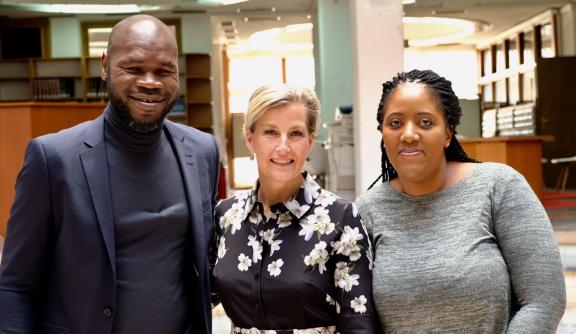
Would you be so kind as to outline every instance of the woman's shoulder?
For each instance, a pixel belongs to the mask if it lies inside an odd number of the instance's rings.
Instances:
[[[251,191],[249,190],[245,190],[243,191],[239,191],[230,197],[227,198],[219,201],[216,206],[216,210],[219,211],[224,211],[230,208],[235,204],[242,202],[243,204],[251,195]]]
[[[371,188],[364,192],[357,198],[356,203],[359,208],[367,206],[372,206],[376,203],[380,202],[385,194],[386,194],[389,187],[388,183],[383,182],[376,184]]]
[[[492,162],[484,162],[478,164],[477,171],[477,179],[488,181],[488,180],[492,180],[492,182],[503,182],[510,181],[518,179],[523,179],[523,176],[511,166],[502,163]]]

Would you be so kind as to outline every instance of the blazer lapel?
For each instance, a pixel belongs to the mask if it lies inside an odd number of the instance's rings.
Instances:
[[[80,157],[96,214],[114,275],[116,278],[115,247],[115,239],[110,187],[104,138],[104,126],[103,117],[99,116],[90,126],[87,130],[85,142],[89,149],[80,154]]]
[[[194,152],[194,148],[189,144],[185,142],[185,138],[175,126],[166,121],[165,123],[169,133],[172,138],[176,155],[179,161],[180,167],[184,181],[190,215],[192,236],[194,243],[194,253],[196,265],[196,271],[199,276],[199,270],[204,267],[205,255],[206,249],[204,249],[205,242],[204,241],[205,235],[202,211],[202,199],[199,190],[200,188],[197,158]]]

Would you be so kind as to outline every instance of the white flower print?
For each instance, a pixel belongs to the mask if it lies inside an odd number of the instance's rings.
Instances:
[[[341,313],[340,312],[340,306],[338,302],[333,298],[329,295],[327,293],[326,297],[326,301],[331,305],[335,306],[337,314]]]
[[[310,209],[310,206],[305,204],[304,205],[300,205],[300,204],[296,199],[292,199],[292,200],[286,202],[285,205],[287,209],[291,211],[299,218]]]
[[[267,243],[271,243],[274,237],[274,233],[275,229],[274,228],[264,231],[260,231],[259,235],[264,239],[262,240],[269,242]]]
[[[255,263],[262,259],[263,246],[262,246],[260,242],[257,238],[256,236],[249,235],[248,237],[249,241],[248,242],[248,246],[252,247],[253,252],[252,257],[252,262]]]
[[[252,264],[252,260],[243,253],[241,253],[238,257],[239,262],[238,267],[239,270],[242,271],[247,271],[248,269]]]
[[[310,182],[304,182],[303,186],[301,187],[303,188],[304,200],[308,203],[312,203],[314,198],[315,198],[319,195],[318,194],[313,187],[312,183]]]
[[[312,199],[318,197],[318,193],[321,188],[320,187],[312,178],[310,175],[308,175],[303,185],[304,191],[304,196],[305,200],[309,203],[312,203]]]
[[[226,253],[227,249],[226,248],[225,241],[225,237],[221,237],[219,241],[218,252],[218,258],[220,258],[220,259],[224,257]]]
[[[326,264],[329,259],[329,254],[326,248],[327,244],[323,240],[315,245],[314,249],[304,259],[305,264],[309,266],[314,266],[318,265],[319,273],[322,274],[326,269]]]
[[[335,195],[328,191],[322,190],[319,195],[315,202],[315,204],[317,204],[323,207],[326,207],[330,205],[336,201],[338,199]]]
[[[307,219],[311,217],[308,217],[301,220],[300,224],[302,228],[299,233],[300,236],[304,235],[304,237],[305,241],[309,241],[313,234],[315,225],[314,222],[310,221],[311,220]]]
[[[355,261],[361,258],[361,250],[356,241],[363,239],[363,235],[359,231],[358,227],[351,228],[348,226],[344,226],[344,231],[341,236],[339,241],[331,242],[331,247],[335,250],[336,254],[341,254],[349,257],[351,261]]]
[[[352,207],[352,213],[353,217],[357,217],[358,215],[358,209],[355,203],[351,203]]]
[[[350,302],[351,306],[357,314],[358,313],[362,314],[364,313],[368,310],[367,309],[365,305],[367,302],[367,300],[364,295],[359,296],[361,297],[356,297]]]
[[[280,250],[280,244],[284,243],[282,242],[284,241],[279,239],[277,240],[273,240],[271,244],[270,242],[270,256],[272,256],[275,251]]]
[[[281,274],[281,267],[282,267],[284,263],[282,259],[277,259],[279,260],[274,261],[268,265],[267,269],[270,274],[270,275],[275,277]]]
[[[294,334],[335,334],[336,332],[336,327],[334,326],[329,326],[327,327],[323,327],[304,329],[294,330]]]
[[[289,211],[287,211],[285,212],[280,214],[278,218],[278,225],[280,228],[284,228],[291,225],[292,221],[292,217]]]
[[[335,224],[330,221],[329,211],[321,207],[317,207],[314,211],[314,215],[311,216],[316,220],[314,229],[321,234],[327,235],[331,233],[335,230]]]
[[[335,231],[335,224],[331,222],[327,210],[322,207],[318,207],[314,209],[314,213],[303,219],[300,224],[302,228],[299,233],[300,236],[304,235],[304,239],[308,242],[314,233],[314,232],[318,232],[321,236],[323,234],[327,235]]]
[[[276,219],[278,214],[276,213],[278,212],[270,212],[269,216],[267,217],[266,221],[270,220],[274,220]]]
[[[231,233],[234,234],[239,228],[240,230],[244,212],[243,207],[244,204],[241,200],[240,202],[234,203],[231,208],[226,211],[219,221],[220,228],[224,230],[231,226],[233,227]]]
[[[238,200],[240,201],[244,201],[249,198],[252,194],[252,192],[250,191],[242,191],[235,195]]]
[[[360,276],[356,274],[350,275],[350,269],[346,262],[338,262],[336,265],[336,269],[334,273],[334,277],[335,285],[336,286],[343,289],[347,292],[351,290],[353,286],[359,285],[358,278],[359,280]]]
[[[257,225],[262,221],[262,217],[259,212],[258,206],[254,206],[249,216],[249,220],[252,224]]]

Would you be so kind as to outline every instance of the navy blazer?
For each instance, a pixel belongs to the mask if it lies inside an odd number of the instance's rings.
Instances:
[[[0,272],[0,333],[45,333],[102,334],[111,332],[116,302],[116,283],[115,242],[112,207],[104,139],[104,122],[101,116],[96,119],[62,131],[33,139],[27,147],[23,167],[17,179],[15,200],[11,209]],[[190,215],[191,244],[186,279],[190,280],[191,322],[194,333],[211,333],[211,316],[208,259],[208,243],[211,236],[219,170],[219,158],[217,145],[212,135],[166,120],[164,124],[176,155],[184,181]]]

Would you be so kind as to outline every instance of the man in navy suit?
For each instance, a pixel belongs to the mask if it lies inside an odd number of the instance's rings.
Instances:
[[[33,139],[28,146],[23,167],[17,179],[15,199],[11,211],[0,272],[0,333],[151,333],[211,333],[211,320],[208,257],[208,243],[211,235],[219,166],[217,143],[211,135],[164,119],[179,95],[178,49],[174,34],[164,23],[149,15],[136,15],[125,19],[116,25],[111,33],[107,51],[102,57],[102,79],[106,81],[110,102],[99,118],[62,131]]]

